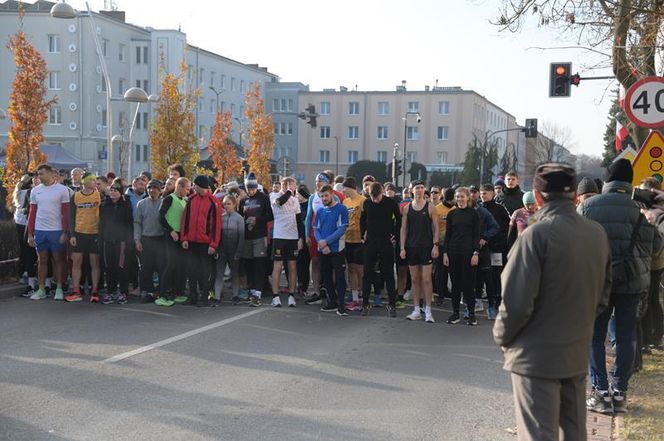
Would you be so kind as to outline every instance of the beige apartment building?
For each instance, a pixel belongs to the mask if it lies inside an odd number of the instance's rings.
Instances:
[[[298,107],[304,109],[313,104],[318,115],[316,128],[311,128],[304,119],[299,122],[298,151],[296,177],[308,184],[312,184],[316,174],[323,169],[332,169],[343,175],[352,164],[360,160],[370,160],[391,163],[395,150],[400,160],[406,144],[406,170],[412,162],[424,164],[429,172],[459,170],[469,145],[476,135],[483,143],[486,131],[495,132],[509,129],[513,130],[496,133],[490,137],[497,142],[501,152],[510,144],[519,144],[519,133],[515,117],[476,92],[458,87],[438,87],[415,91],[406,90],[405,85],[400,85],[393,91],[350,91],[344,88],[300,92]]]

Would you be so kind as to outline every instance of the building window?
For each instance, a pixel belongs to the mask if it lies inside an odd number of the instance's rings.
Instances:
[[[147,163],[148,162],[149,150],[148,145],[143,145],[143,161]]]
[[[102,127],[106,128],[107,126],[107,109],[103,109],[101,113],[101,123]]]
[[[450,114],[449,113],[449,101],[441,101],[438,103],[439,113],[439,114],[444,115]]]
[[[294,100],[292,99],[288,99],[287,106],[287,111],[289,112],[293,112],[294,104]]]
[[[292,135],[293,133],[293,124],[292,122],[288,122],[287,125],[287,133],[288,135]]]
[[[51,34],[53,35],[48,35],[48,48],[49,46],[48,52],[51,53],[60,53],[60,37],[59,35],[55,35]]]
[[[359,126],[349,126],[348,129],[348,139],[359,139]]]
[[[127,117],[125,112],[119,112],[118,117],[118,124],[119,128],[126,128],[128,124],[127,125],[128,122]],[[138,120],[137,123],[138,125]]]
[[[378,115],[388,115],[389,113],[389,102],[378,102]]]
[[[148,129],[148,114],[147,112],[143,112],[143,129],[146,130]]]
[[[280,101],[280,110],[282,111],[286,111],[287,109],[287,100],[284,98],[283,97]]]
[[[141,145],[137,144],[135,146],[135,160],[136,162],[140,162],[141,160]]]
[[[141,47],[136,46],[136,64],[141,64]]]
[[[387,161],[387,151],[378,151],[377,154],[377,161],[380,162],[386,163]]]
[[[125,91],[126,80],[122,78],[121,77],[118,81],[118,93],[121,95],[123,95]]]
[[[412,126],[408,126],[407,129],[407,139],[413,141],[418,140],[418,127]]]
[[[231,77],[231,84],[230,86],[231,90],[235,90],[236,85],[236,81],[234,77]]]
[[[235,108],[235,104],[231,103],[230,108],[232,118],[233,117],[237,117]]]
[[[120,43],[118,47],[118,58],[120,62],[125,62],[126,60],[126,45],[121,43]]]
[[[52,105],[49,109],[49,124],[52,125],[61,125],[62,123],[61,107],[57,105]]]
[[[349,115],[359,115],[359,102],[349,102]]]
[[[447,140],[448,138],[448,127],[446,126],[438,126],[437,131],[437,139],[440,140]]]
[[[144,64],[148,64],[149,60],[149,50],[148,46],[144,46],[143,49],[143,62]]]
[[[377,136],[379,140],[383,140],[387,139],[388,135],[388,127],[386,126],[378,126],[377,131]]]
[[[215,112],[215,103],[216,103],[215,99],[211,99],[210,101],[210,105],[209,110],[210,108],[210,113],[214,114]]]
[[[320,153],[320,162],[325,163],[329,163],[330,161],[330,151],[328,150],[321,150]]]
[[[280,108],[279,103],[280,103],[279,99],[273,99],[273,112],[279,112],[280,110]]]
[[[106,92],[107,88],[105,76],[102,73],[101,78],[101,88],[103,92]]]
[[[245,81],[243,80],[241,80],[240,83],[240,87],[241,93],[245,93],[246,89],[245,85]]]
[[[331,107],[330,102],[326,101],[320,103],[320,115],[330,115]]]
[[[320,138],[323,139],[329,139],[331,131],[329,126],[321,126],[320,129]]]
[[[204,80],[205,70],[204,68],[199,68],[199,79],[198,79],[200,84],[204,84]]]
[[[279,123],[274,123],[274,133],[275,135],[279,135],[279,131],[280,131],[279,127]]]
[[[226,76],[222,74],[221,76],[220,74],[220,86],[222,90],[225,89],[226,85]]]
[[[215,81],[215,72],[210,72],[210,86],[214,86],[215,82],[214,79]]]
[[[359,152],[356,150],[352,150],[348,151],[348,162],[352,164],[357,162],[359,157]]]
[[[447,162],[447,152],[438,152],[436,153],[437,163],[440,164],[446,164]]]
[[[221,101],[220,106],[220,112],[222,112],[222,114],[225,110],[225,101]]]
[[[50,71],[48,75],[48,84],[49,84],[48,88],[52,90],[58,90],[60,89],[59,82],[59,72],[57,71]]]
[[[411,165],[416,162],[417,162],[417,152],[412,151],[408,151],[410,152],[407,152],[407,160],[409,165]]]
[[[143,89],[149,96],[149,81],[147,80],[143,80]]]
[[[408,112],[419,112],[419,102],[417,101],[412,101],[408,102]]]
[[[108,57],[109,55],[108,47],[109,45],[109,40],[107,39],[102,39],[102,52],[104,57]]]

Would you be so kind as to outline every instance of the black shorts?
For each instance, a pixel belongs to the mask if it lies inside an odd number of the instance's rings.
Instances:
[[[400,254],[400,246],[396,244],[395,249],[395,262],[397,267],[401,267],[408,266],[408,262],[407,259],[401,259]]]
[[[272,250],[271,254],[273,261],[296,261],[298,254],[298,240],[282,239],[273,239],[271,245]]]
[[[406,247],[406,259],[409,266],[416,266],[431,265],[433,260],[431,256],[432,247]]]
[[[77,242],[75,247],[72,247],[72,253],[95,254],[99,254],[99,246],[98,235],[92,234],[76,234],[76,240]]]
[[[346,264],[352,264],[363,265],[363,243],[345,243]]]

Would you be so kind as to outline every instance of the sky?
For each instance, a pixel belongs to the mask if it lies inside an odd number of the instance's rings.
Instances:
[[[549,66],[551,62],[573,62],[573,71],[583,76],[611,76],[610,69],[587,70],[589,65],[608,60],[581,49],[563,47],[577,46],[573,39],[551,29],[538,27],[533,17],[527,20],[519,33],[502,32],[489,22],[497,18],[501,0],[412,0],[408,2],[392,0],[236,0],[232,1],[220,0],[115,0],[118,9],[126,11],[126,20],[133,24],[163,29],[182,29],[189,43],[245,63],[258,63],[278,75],[282,81],[300,81],[314,90],[344,86],[361,90],[392,90],[405,79],[409,90],[423,90],[425,85],[456,86],[475,91],[514,116],[522,126],[526,118],[538,118],[540,126],[557,127],[559,131],[568,131],[571,139],[568,146],[573,153],[601,156],[608,112],[617,82],[610,80],[583,80],[578,88],[573,87],[571,98],[548,98]],[[104,9],[104,0],[90,0],[92,10]],[[68,0],[75,8],[84,9],[84,1]]]

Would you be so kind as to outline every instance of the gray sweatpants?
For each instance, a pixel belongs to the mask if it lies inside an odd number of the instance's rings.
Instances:
[[[511,375],[513,387],[518,441],[586,441],[587,437],[586,428],[586,409],[585,405],[586,375],[564,379],[549,379],[524,376],[513,373]]]
[[[215,292],[215,298],[220,301],[224,281],[224,274],[227,265],[230,268],[232,296],[236,298],[239,294],[239,266],[240,260],[235,258],[236,250],[231,250],[227,251],[222,248],[220,251],[218,260],[217,261],[217,268],[214,288]]]

